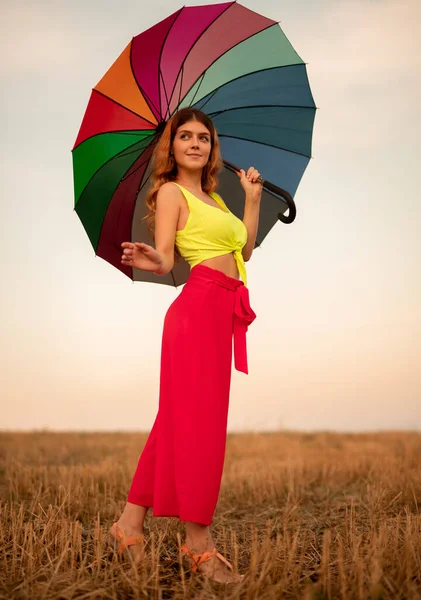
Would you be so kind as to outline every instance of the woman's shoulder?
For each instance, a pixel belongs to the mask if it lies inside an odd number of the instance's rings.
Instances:
[[[172,181],[169,181],[162,184],[159,188],[157,194],[157,201],[162,201],[164,202],[169,201],[173,202],[178,200],[181,205],[183,195],[179,187]]]
[[[172,181],[168,181],[160,185],[160,186],[158,191],[167,195],[168,193],[173,194],[178,194],[180,191],[180,189],[176,183]]]

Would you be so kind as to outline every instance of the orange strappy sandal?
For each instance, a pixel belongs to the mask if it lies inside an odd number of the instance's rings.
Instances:
[[[228,566],[231,571],[233,571],[233,568],[230,562],[225,559],[224,556],[219,553],[215,547],[212,551],[206,551],[199,554],[195,554],[188,549],[187,545],[181,545],[181,549],[184,553],[183,561],[188,567],[192,572],[197,572],[200,565],[216,556],[218,558],[225,564]],[[200,574],[212,579],[210,576],[204,573],[200,572]],[[240,575],[240,582],[246,575]],[[187,557],[191,558],[192,564],[189,563]],[[224,582],[227,583],[239,583],[232,581],[230,582]]]
[[[110,532],[107,538],[107,542],[114,550],[118,544],[118,550],[120,555],[122,555],[126,548],[130,553],[129,547],[139,544],[145,544],[145,537],[143,533],[135,536],[125,536],[122,530],[118,526],[117,522],[115,522],[112,527],[116,534],[115,538]]]

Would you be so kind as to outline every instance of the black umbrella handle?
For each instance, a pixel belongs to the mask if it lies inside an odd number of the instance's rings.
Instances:
[[[286,217],[283,213],[278,213],[278,219],[284,223],[289,224],[293,222],[296,216],[296,206],[294,201],[291,195],[285,190],[277,186],[270,182],[265,180],[260,176],[259,176],[258,180],[267,191],[276,196],[281,198],[287,205],[289,209],[289,213]],[[240,168],[225,160],[223,162],[226,167],[231,170],[238,173],[240,172]]]

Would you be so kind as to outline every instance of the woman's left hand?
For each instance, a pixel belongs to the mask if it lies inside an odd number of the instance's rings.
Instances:
[[[250,167],[247,172],[242,169],[237,173],[240,178],[240,182],[245,192],[249,196],[254,200],[259,200],[261,196],[262,190],[262,184],[257,181],[260,175],[260,174],[254,167]]]

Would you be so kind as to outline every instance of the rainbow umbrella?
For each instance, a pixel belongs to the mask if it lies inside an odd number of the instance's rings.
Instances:
[[[264,175],[264,185],[256,246],[260,244],[279,219],[289,222],[285,216],[299,183],[310,159],[315,107],[308,80],[305,65],[288,40],[277,22],[263,16],[234,1],[203,6],[184,7],[132,39],[111,67],[93,89],[72,153],[74,177],[75,208],[97,255],[110,263],[132,279],[178,286],[187,280],[189,268],[184,259],[176,264],[171,272],[162,276],[121,265],[121,242],[130,240],[151,243],[142,217],[147,213],[144,198],[151,171],[152,152],[167,120],[180,108],[192,106],[206,112],[212,119],[219,134],[224,167],[219,177],[219,192],[232,212],[242,219],[244,207],[244,194],[234,169],[253,165]]]

